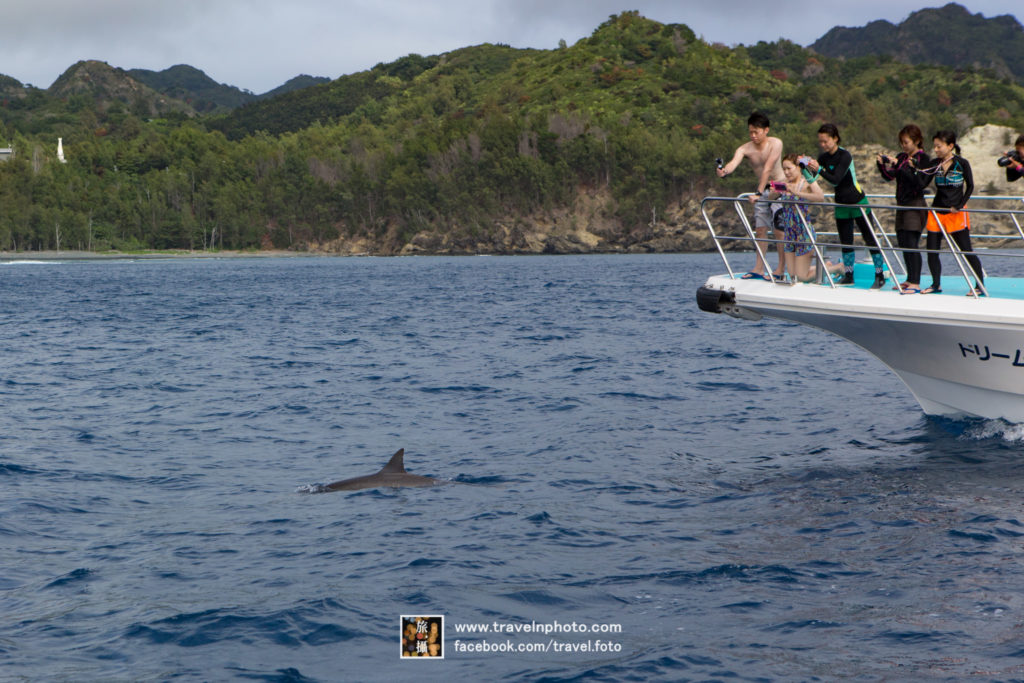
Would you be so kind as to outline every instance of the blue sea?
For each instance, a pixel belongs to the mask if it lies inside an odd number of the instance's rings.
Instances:
[[[723,270],[717,254],[643,256],[195,259],[0,264],[0,679],[6,681],[375,681],[412,680],[603,681],[1024,680],[1024,428],[997,422],[958,422],[925,417],[897,377],[858,347],[813,329],[768,319],[755,323],[699,312],[693,295],[706,276]],[[445,480],[439,486],[311,494],[316,485],[375,472],[401,447],[408,471]],[[401,616],[443,616],[443,658],[401,657]]]

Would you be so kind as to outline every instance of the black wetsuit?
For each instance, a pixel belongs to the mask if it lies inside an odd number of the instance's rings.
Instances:
[[[1022,165],[1015,159],[1011,165],[1006,167],[1006,178],[1008,182],[1013,182],[1024,176],[1024,165]]]
[[[925,187],[933,177],[935,182],[935,194],[932,205],[936,208],[954,208],[962,210],[973,193],[974,185],[972,169],[968,161],[959,155],[954,155],[951,163],[945,172],[937,170],[941,162],[940,158],[930,161],[927,167],[934,172],[926,172],[918,175],[923,179]]]
[[[898,206],[919,207],[926,207],[921,180],[917,173],[917,169],[928,165],[929,159],[923,150],[918,149],[912,156],[902,151],[892,164],[876,162],[879,172],[885,181],[896,181],[896,202]],[[896,216],[895,225],[898,247],[906,250],[919,248],[920,233],[924,230],[927,217],[926,211],[906,210],[899,210]],[[907,273],[906,283],[919,286],[922,270],[922,257],[918,251],[902,251]]]
[[[858,206],[866,203],[866,198],[857,181],[851,153],[839,146],[834,153],[822,153],[818,158],[819,170],[818,175],[834,186],[834,196],[836,204]],[[852,272],[856,254],[852,247],[854,236],[854,224],[858,227],[865,242],[869,247],[877,272],[882,272],[882,260],[877,243],[861,210],[838,205],[835,210],[835,218],[842,248],[844,266],[847,272]],[[870,209],[863,209],[869,213]]]
[[[948,168],[943,173],[940,169],[941,159],[935,159],[928,163],[928,170],[919,174],[925,187],[934,176],[936,189],[932,204],[933,208],[963,210],[974,190],[973,174],[969,161],[958,155],[954,155]],[[968,227],[948,234],[965,256],[979,284],[983,281],[983,273],[979,258],[973,252]],[[932,287],[939,290],[942,266],[937,250],[941,247],[942,231],[928,231],[927,248],[930,252],[928,256],[928,263],[933,282]]]

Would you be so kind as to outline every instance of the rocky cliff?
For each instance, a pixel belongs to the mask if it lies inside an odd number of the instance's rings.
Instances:
[[[404,255],[539,254],[697,252],[714,250],[714,245],[701,212],[701,204],[706,194],[694,194],[669,207],[665,215],[654,215],[650,224],[638,229],[628,230],[615,220],[613,200],[609,194],[580,188],[573,206],[521,218],[498,222],[486,230],[457,229],[446,232],[422,231],[406,237],[391,229],[376,237],[357,235],[310,246],[313,251],[345,254]],[[971,129],[961,140],[963,156],[971,161],[975,177],[976,195],[1024,195],[1024,182],[1006,183],[1004,170],[996,164],[996,158],[1013,145],[1017,132],[1004,126],[986,125]],[[875,169],[875,156],[880,150],[894,156],[899,151],[894,143],[888,150],[873,146],[850,146],[861,183],[868,194],[891,195],[895,187],[883,181]],[[724,235],[743,235],[743,228],[731,203],[714,202],[705,205],[717,232]],[[1016,231],[1011,221],[982,214],[975,214],[975,233],[1010,234]],[[975,200],[972,208],[1021,208],[1020,201],[985,203]],[[816,220],[828,229],[832,227],[827,212],[819,211]],[[726,249],[747,249],[745,242],[724,243]],[[884,225],[891,225],[892,212],[879,212]],[[744,211],[751,216],[750,206],[743,204]],[[927,139],[925,149],[930,153],[931,141]],[[813,155],[817,150],[798,150]],[[877,203],[886,203],[885,199],[872,199]],[[713,195],[716,189],[712,185],[708,192]]]

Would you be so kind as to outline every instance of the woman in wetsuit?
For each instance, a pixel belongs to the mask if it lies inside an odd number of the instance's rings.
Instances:
[[[878,170],[885,181],[896,181],[896,204],[901,207],[927,207],[918,170],[928,165],[929,159],[923,148],[923,134],[918,126],[911,124],[901,129],[898,136],[902,151],[895,159],[879,154],[876,161]],[[902,249],[917,249],[927,218],[926,210],[897,210],[895,224],[898,246]],[[916,251],[903,251],[907,275],[906,281],[898,286],[906,293],[920,293],[920,281],[922,266],[922,255]]]
[[[1000,166],[1005,167],[1007,182],[1014,182],[1024,176],[1024,134],[1017,138],[1013,151],[1008,151],[1000,158],[998,162]]]
[[[924,290],[922,294],[941,293],[941,263],[938,252],[942,242],[941,226],[965,256],[977,281],[974,291],[967,294],[983,296],[983,273],[979,258],[972,251],[969,229],[970,225],[969,213],[963,210],[974,189],[973,176],[970,164],[961,156],[955,132],[946,130],[936,132],[933,141],[934,158],[927,168],[919,172],[924,187],[934,178],[935,194],[926,224],[927,234],[928,263],[932,278],[932,285]]]
[[[841,243],[845,273],[839,284],[854,285],[853,267],[855,262],[855,252],[853,248],[854,225],[858,226],[865,243],[869,246],[876,274],[872,289],[878,289],[884,285],[883,260],[876,241],[864,215],[870,215],[870,209],[859,207],[869,204],[857,181],[852,155],[846,150],[839,146],[841,140],[837,127],[833,124],[823,124],[818,131],[819,146],[823,153],[817,159],[809,161],[807,167],[815,179],[820,176],[834,186],[835,210],[835,219]]]

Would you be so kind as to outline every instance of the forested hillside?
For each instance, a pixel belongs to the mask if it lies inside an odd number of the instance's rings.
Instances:
[[[176,65],[159,72],[145,69],[131,69],[126,73],[132,78],[167,96],[187,103],[197,112],[204,113],[241,106],[256,99],[256,95],[244,91],[239,88],[218,83],[200,70],[187,65]]]
[[[1024,27],[1010,14],[989,18],[979,14],[972,14],[962,5],[950,3],[943,7],[924,9],[911,13],[909,17],[898,25],[882,20],[872,22],[862,27],[835,27],[810,46],[822,54],[834,57],[860,57],[872,55],[886,55],[908,63],[945,65],[953,67],[972,66],[992,69],[997,76],[1014,78],[1018,83],[1024,83]]]
[[[814,151],[814,133],[822,121],[837,122],[846,142],[893,145],[894,132],[911,120],[927,130],[992,122],[1024,129],[1024,89],[991,70],[905,64],[884,56],[834,60],[785,41],[734,48],[704,43],[685,25],[665,25],[630,12],[611,17],[588,38],[553,50],[522,50],[486,44],[428,58],[414,55],[327,83],[246,105],[226,115],[154,114],[120,100],[99,100],[80,94],[55,99],[0,86],[0,140],[11,140],[17,156],[0,166],[0,249],[90,248],[286,248],[399,253],[405,250],[454,253],[679,248],[689,225],[685,207],[710,186],[732,193],[752,188],[753,177],[739,173],[724,184],[715,179],[713,158],[728,155],[746,136],[745,118],[756,108],[766,112],[790,151]],[[56,137],[63,136],[67,165],[55,161]]]

